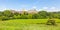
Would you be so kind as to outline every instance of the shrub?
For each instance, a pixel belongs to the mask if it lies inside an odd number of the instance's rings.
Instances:
[[[4,21],[10,19],[9,17],[3,16],[1,17],[2,21]]]
[[[49,25],[56,25],[55,20],[53,19],[49,19],[46,24]]]

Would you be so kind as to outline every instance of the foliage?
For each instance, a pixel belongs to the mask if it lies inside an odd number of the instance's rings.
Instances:
[[[25,11],[21,13],[17,12],[17,11],[13,13],[9,10],[6,10],[1,12],[0,10],[0,19],[3,19],[1,20],[6,19],[42,19],[53,18],[60,19],[60,12],[50,12],[44,11],[40,11],[37,13],[33,13],[35,14],[31,13],[31,14]]]
[[[56,23],[54,19],[49,19],[46,24],[49,25],[56,25]]]
[[[39,18],[39,14],[33,14],[32,17],[32,19],[38,19]]]
[[[2,21],[7,20],[11,19],[10,18],[5,16],[3,16],[1,17]]]

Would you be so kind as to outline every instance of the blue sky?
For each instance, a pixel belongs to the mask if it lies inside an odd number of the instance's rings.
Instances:
[[[0,0],[0,9],[1,11],[5,9],[12,9],[19,10],[24,8],[25,9],[34,9],[32,8],[41,9],[39,10],[44,9],[47,11],[60,11],[60,0]]]

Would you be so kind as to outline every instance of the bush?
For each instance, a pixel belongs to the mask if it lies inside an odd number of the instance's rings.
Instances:
[[[22,19],[28,19],[27,15],[23,15],[19,18]]]
[[[14,14],[13,19],[20,19],[20,15],[15,15]]]
[[[4,21],[10,19],[9,17],[3,16],[1,17],[2,21]]]
[[[49,25],[56,25],[55,20],[53,19],[49,19],[46,24]]]

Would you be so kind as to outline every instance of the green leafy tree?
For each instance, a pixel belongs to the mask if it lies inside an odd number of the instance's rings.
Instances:
[[[34,19],[38,19],[39,18],[39,14],[33,14],[32,17]]]
[[[27,15],[21,15],[20,19],[28,19]]]
[[[20,19],[21,16],[19,15],[15,15],[14,14],[13,19]]]
[[[40,18],[44,18],[42,19],[47,18],[48,14],[46,11],[39,11],[38,13],[40,16]]]
[[[33,14],[32,16],[32,14],[29,14],[27,15],[28,19],[32,19]]]
[[[8,10],[5,10],[3,13],[3,15],[9,17],[13,16],[12,12]]]
[[[2,16],[1,19],[2,21],[9,20],[11,18],[4,16]]]

